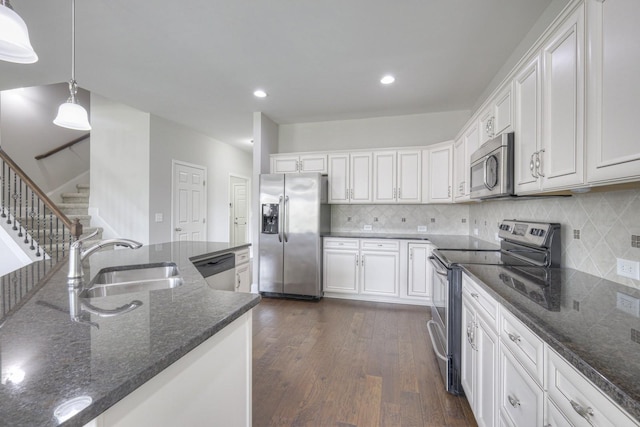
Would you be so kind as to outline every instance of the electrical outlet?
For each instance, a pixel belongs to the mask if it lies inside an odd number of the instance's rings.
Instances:
[[[479,230],[478,228],[474,228],[473,231],[474,235],[477,235],[475,236],[479,235]]]
[[[494,240],[499,242],[500,241],[499,234],[496,232],[494,235]]]
[[[634,297],[617,291],[616,298],[616,307],[620,310],[628,314],[632,315],[636,317],[640,317],[640,299]]]
[[[417,226],[417,231],[420,232],[427,232],[427,226]]]
[[[367,224],[363,226],[363,230],[366,231],[372,231],[372,225],[368,224]]]
[[[633,279],[640,280],[640,262],[636,261],[633,261],[617,258],[617,274],[621,276],[626,277]]]
[[[163,222],[163,214],[161,213],[156,213],[155,216],[155,222]]]

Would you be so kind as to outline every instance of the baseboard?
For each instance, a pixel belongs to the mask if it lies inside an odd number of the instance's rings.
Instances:
[[[373,302],[379,302],[395,304],[413,305],[422,306],[429,306],[430,301],[425,298],[414,299],[395,297],[390,297],[370,295],[364,295],[344,294],[332,292],[328,292],[324,291],[324,297],[327,298],[344,299],[351,300]]]

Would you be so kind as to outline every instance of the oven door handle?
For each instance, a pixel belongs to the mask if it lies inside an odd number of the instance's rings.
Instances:
[[[437,274],[444,276],[447,276],[447,271],[445,267],[444,271],[441,267],[442,265],[434,256],[430,256],[429,258],[430,262],[433,266]]]
[[[437,323],[433,320],[429,320],[427,323],[428,332],[431,340],[432,346],[437,357],[442,360],[448,363],[448,359],[445,355],[441,354],[438,347],[434,337],[435,332],[432,332],[432,327],[438,327]]]

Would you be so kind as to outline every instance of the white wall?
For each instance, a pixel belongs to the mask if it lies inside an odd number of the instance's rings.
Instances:
[[[278,153],[305,151],[357,149],[371,149],[378,148],[428,145],[452,139],[470,117],[470,110],[444,112],[348,120],[279,125]]]
[[[173,122],[152,115],[151,119],[150,184],[149,217],[151,221],[149,229],[150,233],[150,243],[171,241],[173,236],[171,225],[172,159],[207,167],[207,198],[208,204],[207,241],[229,242],[229,174],[252,178],[252,154],[244,151]],[[163,213],[163,222],[155,223],[155,213]]]
[[[62,128],[51,123],[57,114],[57,107],[69,97],[68,83],[60,83],[51,85],[4,91],[0,93],[0,120],[2,136],[2,148],[27,174],[45,193],[49,193],[69,181],[89,170],[90,158],[90,143],[88,139],[42,160],[34,160],[35,157],[85,134],[85,131],[78,131]],[[78,93],[78,101],[89,110],[89,93],[81,88]]]
[[[90,180],[91,184],[90,207],[97,210],[98,220],[103,220],[122,237],[137,240],[145,244],[149,242],[149,208],[150,114],[110,100],[99,95],[91,94],[92,121],[91,156]]]

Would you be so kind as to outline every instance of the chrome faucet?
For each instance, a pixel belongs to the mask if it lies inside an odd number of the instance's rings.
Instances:
[[[82,265],[83,260],[95,252],[103,248],[111,246],[121,246],[128,247],[132,249],[137,249],[141,247],[142,243],[132,240],[119,238],[102,240],[85,250],[83,250],[83,242],[87,241],[98,234],[98,229],[95,232],[85,237],[74,242],[70,246],[69,264],[68,275],[68,286],[71,288],[82,288],[84,275]]]

